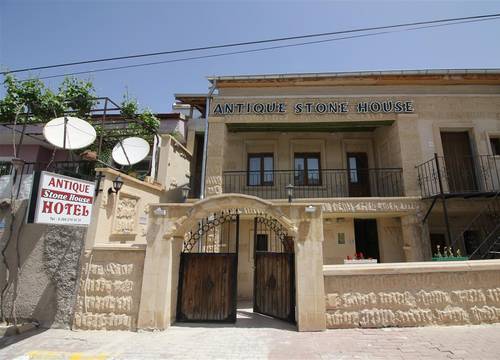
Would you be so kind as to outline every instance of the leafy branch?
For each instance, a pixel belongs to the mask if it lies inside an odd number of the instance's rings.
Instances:
[[[6,93],[4,98],[0,100],[0,122],[5,123],[12,123],[16,117],[16,113],[20,112],[26,115],[21,118],[21,122],[31,123],[42,122],[47,122],[53,118],[62,116],[66,113],[73,112],[79,117],[86,118],[90,116],[90,112],[95,103],[95,96],[93,84],[89,81],[85,81],[70,77],[65,78],[57,92],[55,92],[45,86],[41,80],[34,78],[22,81],[17,80],[13,75],[9,74],[5,76],[4,85]]]

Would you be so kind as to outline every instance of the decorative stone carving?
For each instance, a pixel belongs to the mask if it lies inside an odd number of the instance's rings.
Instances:
[[[359,200],[349,199],[347,200],[339,200],[322,204],[322,208],[323,212],[343,213],[364,212],[415,212],[420,211],[421,205],[419,201],[412,200],[408,201],[402,200]]]
[[[207,196],[214,195],[222,194],[222,176],[207,176],[206,179],[206,190]]]
[[[221,194],[209,197],[194,204],[190,208],[183,207],[181,212],[178,207],[166,207],[168,215],[172,217],[168,221],[163,239],[168,239],[173,236],[182,236],[196,226],[199,220],[209,216],[215,212],[223,210],[228,210],[237,211],[241,214],[258,215],[267,214],[273,217],[277,220],[286,228],[289,236],[297,236],[298,227],[295,222],[285,215],[280,207],[261,199],[248,195]]]
[[[380,292],[378,295],[381,306],[382,305],[397,306],[395,305],[415,306],[415,298],[410,292],[407,291],[403,292],[387,292],[389,293]]]
[[[93,256],[90,252],[86,252],[82,268],[79,291],[77,298],[74,321],[74,328],[94,330],[136,330],[141,287],[143,259],[144,254],[140,252],[118,251],[95,251]]]
[[[359,306],[363,306],[372,305],[376,304],[377,300],[376,294],[372,293],[365,294],[357,293],[345,293],[347,294],[343,294],[341,298],[342,298],[343,306],[347,308]]]
[[[493,289],[488,289],[486,292],[487,297],[490,302],[500,304],[500,288],[495,288]]]
[[[120,194],[116,208],[114,220],[114,234],[132,234],[136,233],[136,222],[137,212],[138,198],[125,194]]]
[[[471,289],[467,290],[461,290],[453,291],[452,294],[452,299],[457,303],[470,303],[472,304],[485,303],[486,299],[486,297],[481,289],[478,290],[474,289]]]
[[[475,271],[447,272],[435,271],[420,273],[375,274],[353,275],[351,271],[348,276],[334,275],[325,277],[326,324],[328,328],[407,326],[472,324],[500,322],[500,288],[496,286],[499,278],[499,271],[491,270]],[[465,284],[473,284],[474,288],[464,287]]]
[[[433,305],[446,304],[451,302],[450,295],[449,293],[443,291],[435,290],[428,292],[424,290],[419,290],[416,294],[417,303],[420,305],[429,306]]]
[[[475,306],[471,308],[472,319],[474,323],[487,323],[496,322],[500,321],[500,308],[491,306],[477,307]]]

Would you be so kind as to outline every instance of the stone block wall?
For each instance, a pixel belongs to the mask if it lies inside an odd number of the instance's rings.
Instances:
[[[476,324],[500,322],[500,260],[484,260],[480,261],[448,262],[439,263],[435,262],[400,263],[368,265],[344,265],[324,266],[324,272],[326,303],[326,316],[327,328],[366,328]]]
[[[78,296],[77,297],[73,327],[77,329],[98,330],[136,330],[141,292],[145,252],[141,250],[95,250],[85,252],[80,279]]]

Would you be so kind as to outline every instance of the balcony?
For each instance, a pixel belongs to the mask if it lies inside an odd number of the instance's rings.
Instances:
[[[421,196],[424,198],[430,198],[443,195],[447,197],[468,197],[493,194],[500,191],[500,157],[492,155],[485,155],[466,157],[444,157],[435,155],[434,158],[416,166],[417,172],[417,180],[421,190]]]
[[[342,169],[325,169],[305,172],[305,171],[296,170],[234,171],[227,171],[223,173],[223,193],[238,193],[256,196],[265,199],[288,199],[288,194],[286,188],[289,184],[293,185],[293,198],[323,198],[346,197],[393,197],[404,196],[404,193],[401,168],[373,168],[356,170]]]

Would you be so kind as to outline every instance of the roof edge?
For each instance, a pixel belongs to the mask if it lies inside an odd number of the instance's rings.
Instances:
[[[211,76],[207,77],[208,81],[212,83],[215,81],[252,81],[306,79],[343,78],[354,77],[406,76],[410,77],[415,76],[437,76],[460,75],[500,75],[500,68],[480,68],[476,69],[433,69],[411,70],[394,70],[372,71],[340,72],[308,73],[293,73],[250,75],[220,76]]]

